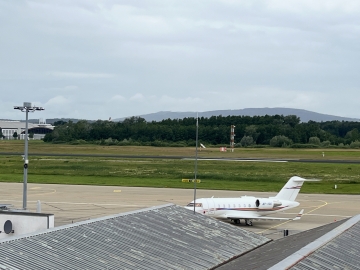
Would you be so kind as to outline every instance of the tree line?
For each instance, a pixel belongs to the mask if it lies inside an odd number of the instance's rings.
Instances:
[[[207,118],[199,118],[198,136],[199,142],[209,145],[219,145],[226,146],[230,144],[230,126],[235,124],[235,147],[259,147],[268,145],[276,147],[314,147],[321,146],[360,147],[360,122],[336,121],[318,122],[310,121],[306,123],[301,122],[299,117],[292,115],[286,116],[280,115],[266,116],[214,116]],[[44,138],[44,142],[61,143],[94,143],[108,145],[141,145],[164,146],[195,146],[196,118],[170,119],[148,122],[142,117],[130,117],[121,122],[104,121],[100,120],[93,122],[82,120],[75,123],[60,121],[54,123],[55,127],[52,133],[46,134]]]

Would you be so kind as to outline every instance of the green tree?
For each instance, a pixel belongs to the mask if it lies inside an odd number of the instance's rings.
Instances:
[[[260,134],[261,133],[257,132],[257,127],[254,125],[250,125],[245,128],[245,136],[249,136],[252,137],[254,142],[256,142]]]
[[[275,147],[287,147],[289,146],[293,143],[292,140],[287,137],[282,135],[277,135],[279,136],[274,136],[270,141],[270,146]]]
[[[55,121],[53,125],[56,126],[63,125],[67,123],[68,122],[61,120],[57,120],[59,121]]]
[[[29,136],[30,139],[33,139],[34,137],[34,133],[30,133]]]
[[[356,141],[360,139],[360,135],[358,129],[356,128],[346,133],[345,138],[349,144],[350,143]]]
[[[13,133],[13,138],[16,140],[18,137],[18,135],[16,131]]]
[[[291,128],[293,128],[300,123],[300,118],[295,115],[289,115],[284,117],[284,124],[288,124]]]
[[[357,140],[355,141],[350,144],[350,148],[355,148],[359,149],[360,147],[360,142]]]
[[[309,140],[309,144],[320,145],[320,143],[321,143],[319,138],[317,137],[310,137]]]
[[[5,137],[2,132],[2,128],[0,126],[0,138],[4,139]]]
[[[331,144],[331,142],[329,141],[323,141],[321,144],[322,147],[329,147]]]
[[[245,136],[241,139],[240,144],[242,147],[246,147],[254,145],[254,141],[253,137],[249,136]]]

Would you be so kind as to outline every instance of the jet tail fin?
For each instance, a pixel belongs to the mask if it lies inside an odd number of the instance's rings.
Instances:
[[[309,180],[311,179],[305,179],[298,176],[292,176],[285,185],[275,197],[275,198],[283,200],[295,201],[296,198],[305,180],[306,181],[320,181],[315,179]]]

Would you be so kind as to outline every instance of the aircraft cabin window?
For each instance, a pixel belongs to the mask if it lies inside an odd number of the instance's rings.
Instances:
[[[249,205],[248,203],[248,207],[251,207],[250,203]]]

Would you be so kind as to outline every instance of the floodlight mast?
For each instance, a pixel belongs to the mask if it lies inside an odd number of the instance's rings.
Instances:
[[[24,141],[25,139],[24,160],[24,167],[23,188],[23,209],[26,210],[27,208],[27,176],[28,162],[29,164],[28,157],[28,112],[32,112],[44,110],[45,109],[41,107],[31,106],[33,105],[29,102],[25,102],[24,101],[23,106],[14,106],[14,109],[16,109],[26,113],[26,119],[25,134]]]

